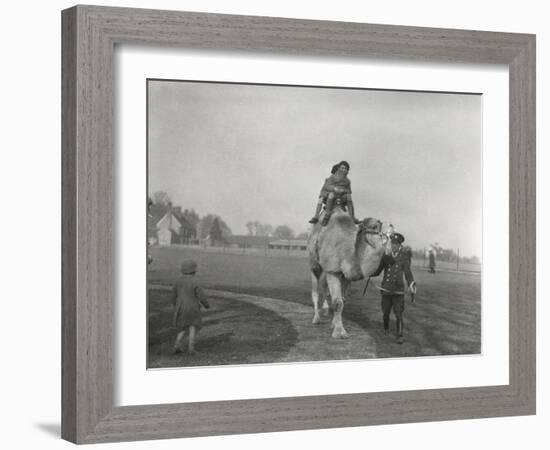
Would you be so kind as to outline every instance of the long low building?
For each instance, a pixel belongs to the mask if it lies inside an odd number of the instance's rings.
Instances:
[[[236,235],[226,236],[225,238],[227,246],[241,248],[263,248],[287,250],[307,250],[307,240],[289,239],[291,240],[283,239],[275,239],[272,237],[262,236]]]
[[[227,245],[240,248],[266,248],[269,244],[270,237],[264,236],[260,236],[238,235],[231,235],[225,237]]]
[[[281,240],[269,241],[269,248],[272,249],[295,250],[307,250],[307,241],[305,240],[292,239],[286,240]]]

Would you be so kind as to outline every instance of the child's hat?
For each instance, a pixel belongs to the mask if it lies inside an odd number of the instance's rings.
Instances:
[[[181,270],[182,274],[192,274],[196,272],[197,270],[197,264],[195,261],[191,260],[184,260],[181,264]]]

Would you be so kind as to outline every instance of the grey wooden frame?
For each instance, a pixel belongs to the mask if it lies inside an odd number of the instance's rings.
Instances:
[[[85,443],[340,427],[395,423],[535,414],[535,39],[534,35],[336,22],[87,6],[76,6],[62,12],[62,277],[62,438],[78,443]],[[510,282],[509,384],[498,386],[250,400],[114,407],[112,362],[114,271],[112,252],[113,236],[113,58],[114,46],[119,43],[135,43],[203,49],[254,51],[357,58],[376,57],[430,61],[448,61],[507,65],[509,69],[510,95],[509,150],[510,184]]]

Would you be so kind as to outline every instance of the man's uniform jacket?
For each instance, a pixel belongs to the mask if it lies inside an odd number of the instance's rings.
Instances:
[[[382,294],[394,295],[403,295],[405,291],[404,277],[407,282],[407,286],[410,286],[414,279],[410,267],[410,257],[404,250],[402,246],[395,255],[384,255],[378,268],[371,276],[378,276],[383,270],[384,274],[381,286],[379,287]]]

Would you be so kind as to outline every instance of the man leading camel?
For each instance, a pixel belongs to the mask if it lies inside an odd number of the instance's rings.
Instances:
[[[410,268],[410,258],[402,245],[405,239],[403,235],[399,233],[394,233],[390,236],[391,244],[391,254],[384,255],[377,270],[371,276],[378,276],[384,269],[384,276],[380,287],[383,318],[384,333],[389,335],[389,318],[392,308],[396,319],[396,334],[398,343],[403,343],[403,325],[404,297],[405,287],[403,278],[405,278],[408,286],[408,291],[412,294],[416,294],[416,283]]]

